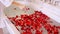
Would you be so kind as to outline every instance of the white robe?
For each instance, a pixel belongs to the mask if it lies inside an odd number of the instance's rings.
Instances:
[[[3,5],[7,7],[11,5],[14,0],[0,0],[0,1]]]
[[[5,21],[6,17],[3,11],[5,7],[8,7],[12,4],[13,0],[0,0],[0,28],[4,28],[5,26],[4,19]]]

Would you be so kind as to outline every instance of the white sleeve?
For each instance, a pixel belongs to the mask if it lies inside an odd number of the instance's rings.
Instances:
[[[2,4],[6,6],[7,7],[11,5],[13,1],[14,0],[0,0]]]

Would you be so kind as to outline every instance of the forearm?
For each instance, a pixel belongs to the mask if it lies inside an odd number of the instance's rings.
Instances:
[[[25,5],[21,4],[17,2],[13,2],[12,4],[20,8],[21,9],[25,8]]]

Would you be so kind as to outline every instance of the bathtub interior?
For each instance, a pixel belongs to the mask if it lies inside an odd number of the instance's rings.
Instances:
[[[19,9],[20,8],[13,5],[12,5],[9,7],[4,9],[4,12],[7,17],[15,17],[17,14],[19,16],[23,14],[29,14],[27,15],[32,14],[33,14],[35,10],[33,9],[29,6],[26,6],[31,9],[27,11],[26,11]],[[50,18],[49,22],[52,22],[49,24],[53,25],[60,26],[60,24],[55,21],[55,20]],[[43,33],[43,34],[47,34],[47,32],[44,27],[40,29],[44,30]],[[21,32],[21,31],[20,30],[20,32]],[[59,32],[60,32],[60,31],[59,30]]]
[[[9,17],[13,17],[17,15],[21,16],[19,15],[23,14],[32,14],[34,11],[35,10],[31,8],[30,10],[26,11],[22,10],[17,7],[13,5],[9,6],[11,7],[5,8],[4,13]],[[26,6],[29,8],[31,7]]]

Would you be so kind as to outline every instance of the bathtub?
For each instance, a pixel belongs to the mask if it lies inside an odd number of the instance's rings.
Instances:
[[[41,11],[48,16],[51,18],[52,21],[55,22],[53,24],[54,24],[58,26],[60,25],[60,15],[59,14],[60,13],[59,11],[60,11],[58,8],[56,8],[48,4],[42,3],[42,2],[41,3],[26,2],[25,3],[20,1],[22,4],[25,4],[28,7],[32,9],[30,11],[32,11],[32,12],[29,12],[27,13],[26,11],[26,14],[28,14],[28,13],[30,14],[33,13],[34,10],[38,10],[38,11]],[[12,5],[11,6],[4,9],[4,12],[6,16],[7,16],[6,19],[4,21],[6,25],[7,29],[10,34],[20,34],[20,33],[10,21],[7,17],[13,17],[17,15],[20,15],[20,14],[25,14],[23,10],[21,10],[17,7],[16,6]],[[17,9],[15,10],[15,9]],[[53,12],[53,11],[55,11]],[[52,7],[52,8],[51,7]],[[51,8],[51,9],[50,8]],[[58,12],[57,11],[58,11]],[[57,24],[58,24],[58,25]]]

